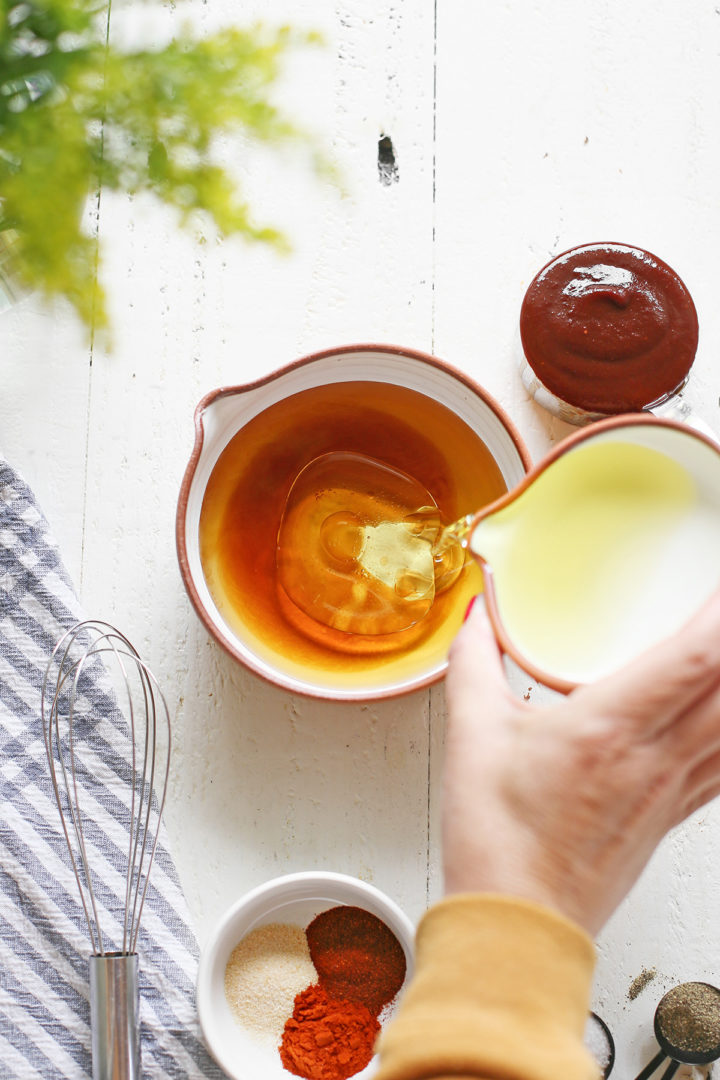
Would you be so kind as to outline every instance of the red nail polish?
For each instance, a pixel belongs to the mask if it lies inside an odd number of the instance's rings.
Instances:
[[[463,622],[467,620],[472,610],[474,604],[477,599],[477,596],[473,596],[470,600],[467,607],[463,618]]]

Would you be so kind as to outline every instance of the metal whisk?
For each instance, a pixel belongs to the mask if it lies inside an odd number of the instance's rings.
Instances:
[[[139,994],[137,940],[165,800],[170,758],[170,718],[167,704],[155,678],[126,637],[108,623],[91,620],[76,624],[57,642],[44,676],[41,708],[46,750],[52,783],[90,937],[90,992],[93,1080],[140,1080]],[[93,787],[106,765],[103,754],[110,755],[110,745],[99,727],[110,715],[114,734],[124,715],[128,728],[127,761],[121,760],[112,777],[116,783],[115,806],[123,806],[121,827],[127,831],[124,894],[119,914],[110,910],[102,897],[107,891],[93,862],[100,862],[92,832]]]

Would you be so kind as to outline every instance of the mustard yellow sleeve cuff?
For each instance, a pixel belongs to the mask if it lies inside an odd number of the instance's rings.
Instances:
[[[377,1080],[436,1080],[450,1076],[502,1080],[597,1080],[598,1067],[582,1045],[595,958],[593,942],[581,929],[561,915],[532,902],[495,895],[452,895],[431,908],[421,921],[416,938],[416,971],[394,1017],[380,1040],[380,1069]]]

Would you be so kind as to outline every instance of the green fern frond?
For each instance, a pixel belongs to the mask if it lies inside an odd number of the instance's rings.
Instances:
[[[99,187],[131,193],[147,191],[178,211],[180,221],[186,224],[197,210],[209,216],[220,234],[283,247],[285,238],[273,227],[257,224],[235,178],[214,158],[218,139],[240,134],[268,143],[293,142],[315,154],[310,137],[295,126],[271,101],[271,92],[289,50],[319,42],[319,36],[257,25],[248,29],[231,28],[198,40],[186,30],[162,49],[121,52],[106,44],[107,7],[92,0],[30,0],[18,4],[0,0],[0,228],[16,229],[19,239],[14,269],[20,283],[47,296],[65,296],[89,329],[108,326],[104,296],[96,281],[97,245],[82,223],[88,193]]]

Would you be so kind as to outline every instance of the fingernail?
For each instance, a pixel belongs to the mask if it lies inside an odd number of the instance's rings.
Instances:
[[[477,599],[477,595],[471,598],[466,609],[463,619],[463,622],[467,621],[468,618]]]

